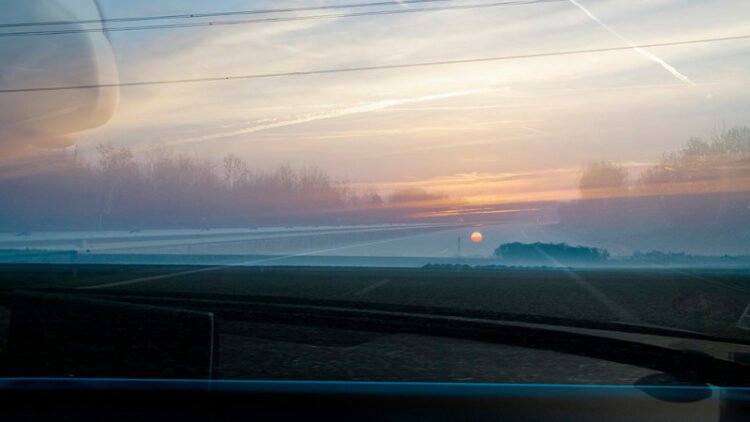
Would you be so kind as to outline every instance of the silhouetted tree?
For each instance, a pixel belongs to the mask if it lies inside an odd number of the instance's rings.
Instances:
[[[230,154],[224,157],[223,162],[224,178],[230,190],[234,189],[239,184],[245,181],[245,180],[249,175],[249,171],[246,163],[233,154]]]
[[[509,261],[552,264],[589,264],[605,262],[609,257],[609,252],[603,249],[580,246],[571,246],[565,243],[554,244],[537,242],[532,244],[525,244],[518,242],[501,244],[495,251],[494,255]]]

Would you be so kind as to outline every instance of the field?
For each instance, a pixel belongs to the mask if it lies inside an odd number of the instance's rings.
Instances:
[[[662,326],[749,340],[748,318],[743,318],[750,302],[750,273],[738,270],[563,270],[505,269],[482,270],[472,269],[457,270],[447,269],[264,266],[54,265],[7,264],[0,266],[0,290],[73,288],[82,293],[121,291],[175,294],[253,295],[315,299],[345,300],[357,303],[381,303],[485,311]]]

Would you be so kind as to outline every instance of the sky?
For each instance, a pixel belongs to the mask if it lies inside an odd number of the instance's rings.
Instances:
[[[129,147],[142,157],[163,149],[216,159],[232,152],[255,169],[270,169],[284,163],[297,166],[316,165],[336,177],[390,189],[416,186],[480,202],[574,198],[582,164],[603,160],[621,163],[634,171],[658,160],[662,153],[679,148],[690,136],[707,136],[719,126],[749,125],[750,39],[641,49],[639,45],[749,34],[750,11],[745,0],[572,0],[438,11],[109,33],[120,82],[131,82],[277,73],[524,55],[570,50],[633,47],[609,52],[368,71],[120,88],[118,104],[108,122],[75,138],[79,150],[90,151],[101,144]],[[109,18],[359,3],[366,0],[285,1],[99,0],[103,16]],[[490,0],[458,0],[423,4],[405,3],[374,7],[177,20],[169,22],[203,22],[403,10],[497,3]]]

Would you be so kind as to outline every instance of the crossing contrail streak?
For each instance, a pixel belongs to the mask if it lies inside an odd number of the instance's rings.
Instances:
[[[577,0],[568,0],[574,5],[584,12],[589,17],[603,28],[631,47],[642,56],[657,63],[678,79],[683,82],[690,85],[697,85],[686,76],[681,73],[675,68],[657,56],[643,49],[637,45],[632,43],[613,28],[603,22],[594,15]]]

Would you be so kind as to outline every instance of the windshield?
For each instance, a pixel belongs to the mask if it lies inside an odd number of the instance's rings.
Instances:
[[[397,306],[386,311],[530,322],[622,331],[670,330],[667,335],[740,344],[750,342],[750,75],[750,12],[745,1],[502,0],[294,1],[15,1],[0,1],[0,281],[7,294],[20,288],[73,295],[78,300],[130,301],[145,306],[175,306],[188,312],[220,312],[204,300],[263,302],[269,298],[308,301],[305,306]],[[237,341],[226,347],[237,360],[249,329],[268,341],[281,323],[292,334],[315,342],[375,345],[352,326],[313,335],[279,319],[243,325],[233,316],[223,326]],[[423,341],[409,337],[377,347],[399,353]],[[359,375],[356,368],[319,377],[378,378],[372,366]],[[316,358],[323,363],[345,358],[333,352]]]

